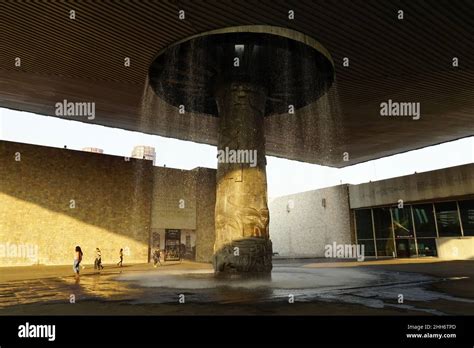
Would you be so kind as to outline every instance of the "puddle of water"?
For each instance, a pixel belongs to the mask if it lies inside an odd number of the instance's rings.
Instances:
[[[393,307],[421,311],[434,315],[442,315],[443,313],[433,309],[421,308],[406,304],[397,304],[398,295],[403,294],[405,301],[416,302],[423,302],[439,300],[457,301],[474,303],[474,300],[462,299],[425,289],[427,284],[444,280],[428,276],[412,273],[371,270],[362,268],[356,269],[308,269],[297,267],[276,267],[272,273],[271,279],[247,280],[238,279],[234,280],[214,278],[212,270],[198,271],[164,271],[152,273],[142,273],[122,275],[116,278],[120,282],[125,282],[146,289],[143,295],[133,303],[152,303],[175,302],[178,294],[183,293],[188,301],[200,303],[251,303],[276,302],[287,301],[289,294],[293,295],[298,302],[308,302],[319,301],[358,304],[373,308]],[[453,277],[450,281],[457,280]]]
[[[458,298],[426,289],[427,284],[443,281],[455,281],[460,278],[439,279],[425,275],[376,270],[361,267],[357,269],[351,268],[323,268],[313,269],[285,265],[276,267],[272,273],[271,278],[261,279],[229,279],[215,278],[212,270],[173,270],[159,269],[153,271],[108,275],[90,275],[81,277],[79,283],[72,277],[12,282],[1,286],[0,308],[19,304],[65,302],[73,292],[80,300],[115,301],[134,304],[177,303],[179,294],[185,294],[186,303],[254,304],[263,303],[286,303],[290,294],[294,296],[296,302],[313,302],[318,301],[357,304],[379,309],[387,307],[403,308],[409,310],[423,311],[432,315],[440,315],[444,313],[428,308],[420,308],[407,304],[397,304],[398,295],[403,294],[405,301],[419,303],[440,300],[474,303],[474,300]]]

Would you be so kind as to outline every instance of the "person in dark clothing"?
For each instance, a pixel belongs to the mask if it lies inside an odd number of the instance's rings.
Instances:
[[[104,268],[102,265],[101,258],[101,252],[99,248],[96,248],[96,257],[94,265],[94,269],[96,269],[100,270]]]
[[[123,263],[123,250],[121,247],[120,252],[120,261],[116,264],[121,267],[122,267]]]
[[[154,267],[158,267],[157,266],[159,262],[160,266],[162,265],[160,261],[161,257],[161,253],[159,249],[156,249],[154,252],[153,257],[154,263]]]
[[[83,257],[83,253],[80,247],[81,246],[76,246],[75,251],[74,261],[73,268],[74,271],[77,276],[79,275],[80,265],[81,262]]]

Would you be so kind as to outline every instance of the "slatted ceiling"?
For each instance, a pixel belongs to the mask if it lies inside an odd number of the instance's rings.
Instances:
[[[472,31],[468,27],[473,25],[472,11],[474,10],[474,3],[471,1],[462,2],[462,6],[458,6],[451,2],[449,5],[449,9],[447,12],[441,3],[432,2],[429,7],[427,3],[423,8],[424,13],[428,14],[428,18],[432,18],[430,29],[435,30],[437,35],[444,33],[446,34],[444,38],[448,40],[447,44],[451,46],[453,49],[457,50],[456,42],[458,42],[448,35],[448,31],[442,29],[447,25],[456,28],[456,35],[460,42],[461,41],[472,43]],[[444,2],[445,6],[448,3]]]
[[[87,42],[94,42],[94,34],[88,35],[88,30],[84,29],[80,22],[73,22],[66,26],[63,26],[60,34],[58,35],[58,28],[44,20],[44,12],[39,11],[32,8],[26,10],[17,8],[17,16],[21,16],[23,12],[33,16],[13,25],[20,29],[34,26],[34,29],[41,29],[34,32],[42,33],[39,37],[32,32],[26,33],[25,37],[40,39],[45,38],[49,42],[38,42],[38,44],[45,45],[49,45],[50,49],[54,50],[55,54],[48,56],[46,61],[38,59],[35,61],[36,65],[40,70],[44,67],[56,66],[56,70],[59,75],[67,76],[71,76],[71,72],[78,71],[84,64],[76,64],[76,57],[81,56],[88,56],[88,69],[101,70],[99,64],[102,57],[99,51],[90,48],[86,51],[80,52],[75,43],[82,41]],[[52,18],[61,18],[65,21],[69,21],[67,18],[68,12],[67,8],[63,10],[53,6],[52,5],[47,13]],[[113,49],[111,45],[107,49],[110,55],[114,55]],[[70,63],[65,67],[61,63],[61,59]],[[27,46],[26,52],[32,52],[32,46]],[[94,79],[100,78],[102,74],[95,74]],[[81,74],[87,78],[91,74]],[[23,57],[28,57],[28,53],[24,53]],[[102,79],[107,78],[102,75]],[[118,50],[115,55],[119,54]],[[126,78],[123,82],[127,82]]]
[[[360,36],[353,35],[352,40],[347,40],[347,36],[353,34],[339,30],[342,36],[341,41],[352,41],[352,46],[348,47],[343,51],[335,47],[336,43],[335,40],[331,40],[331,32],[325,34],[324,40],[331,52],[335,52],[334,55],[337,63],[337,72],[338,76],[345,73],[344,69],[339,68],[343,57],[349,57],[351,61],[351,70],[354,70],[355,76],[369,76],[376,71],[383,71],[384,66],[388,53],[380,47],[375,45],[373,41],[366,40],[366,35],[372,35],[371,30],[366,27],[368,21],[367,16],[361,15],[356,5],[352,10],[340,14],[336,12],[332,13],[330,20],[340,24],[347,23],[346,30],[361,32]],[[370,61],[365,60],[367,57],[362,58],[360,52],[371,52],[371,57]],[[385,20],[384,25],[390,17],[378,14],[374,18],[381,16]],[[317,28],[327,28],[327,23],[322,23]],[[310,16],[308,7],[304,12],[306,16]],[[369,62],[369,71],[363,71],[365,65],[367,67]],[[367,53],[362,54],[366,56]]]
[[[98,54],[98,62],[103,66],[107,66],[112,70],[116,70],[114,73],[121,76],[118,80],[130,83],[143,85],[144,77],[146,74],[146,67],[150,56],[154,53],[148,45],[144,44],[150,34],[140,27],[141,19],[138,17],[131,17],[129,9],[124,9],[121,14],[120,8],[110,7],[104,8],[100,10],[84,7],[85,4],[78,3],[73,6],[81,20],[83,20],[87,27],[84,31],[89,37],[82,41],[91,42],[95,42],[94,37],[98,37],[101,43],[101,47],[90,47],[91,50],[97,48]],[[126,56],[131,58],[134,69],[125,68],[123,64],[123,60]],[[142,71],[142,75],[139,78],[136,73],[138,69]],[[133,30],[129,30],[127,25],[134,24]],[[79,64],[86,68],[88,64]],[[110,45],[113,49],[109,49],[106,45]],[[86,70],[81,74],[87,74]],[[93,31],[98,28],[99,32]]]
[[[33,9],[34,3],[24,3],[31,13],[48,14],[49,18],[62,18],[62,34],[67,33],[76,46],[81,42],[90,50],[90,64],[99,77],[127,83],[141,83],[142,74],[139,79],[131,68],[120,73],[121,79],[114,78],[108,70],[100,69],[101,60],[97,58],[106,50],[110,56],[123,56],[123,50],[139,52],[139,68],[146,67],[156,51],[156,47],[163,48],[162,42],[171,43],[178,38],[176,33],[186,36],[193,33],[192,27],[199,27],[199,30],[209,30],[209,18],[219,18],[217,26],[242,24],[267,23],[278,25],[287,25],[308,32],[315,31],[329,39],[322,40],[328,46],[335,57],[344,57],[342,50],[348,43],[357,43],[344,52],[349,52],[353,61],[362,56],[367,59],[368,50],[371,54],[371,60],[359,59],[360,64],[351,68],[351,75],[357,74],[359,69],[365,68],[358,73],[365,75],[386,70],[389,64],[391,72],[395,71],[408,73],[415,70],[420,71],[412,61],[435,61],[435,59],[426,60],[432,55],[419,56],[428,50],[412,50],[410,54],[400,55],[398,65],[394,64],[393,55],[389,50],[379,48],[387,47],[387,42],[391,43],[391,47],[403,50],[402,44],[417,47],[406,40],[401,41],[400,36],[405,30],[407,39],[412,35],[412,31],[406,32],[415,21],[411,20],[416,12],[421,12],[416,18],[421,24],[425,19],[426,3],[417,1],[416,6],[374,2],[369,7],[350,1],[341,1],[328,6],[324,3],[298,2],[293,4],[279,3],[269,9],[266,3],[252,3],[227,1],[218,3],[200,2],[182,2],[178,5],[165,2],[147,4],[136,2],[113,2],[99,3],[100,10],[92,7],[90,2],[57,3],[44,5],[41,10]],[[74,28],[67,18],[69,8],[74,8],[77,12],[77,22],[87,24],[80,28]],[[100,41],[103,48],[95,52],[87,43],[99,36],[108,39]],[[407,18],[402,25],[396,19],[396,9],[404,6]],[[179,21],[176,16],[179,8],[186,9],[189,21]],[[288,9],[294,7],[298,21],[285,21]],[[435,25],[432,36],[447,38],[446,30],[441,30]],[[436,45],[429,45],[434,50],[437,56],[446,52]],[[428,33],[418,28],[422,41],[429,40]],[[30,22],[44,30],[41,18]],[[159,28],[159,36],[150,35],[154,28]],[[348,23],[348,26],[335,27],[335,23]],[[119,32],[119,39],[109,40]],[[318,25],[314,25],[314,16],[318,18]],[[127,28],[132,22],[134,26],[132,31]],[[455,40],[443,40],[448,45]],[[431,27],[425,23],[419,27]],[[117,44],[119,40],[127,46]],[[446,16],[440,18],[447,22]],[[328,12],[328,7],[335,9]],[[51,30],[58,30],[54,25]],[[64,75],[71,76],[67,71]],[[356,34],[362,29],[363,33]]]
[[[147,25],[145,26],[155,28],[155,33],[160,35],[160,38],[164,38],[168,44],[162,44],[162,48],[175,41],[176,41],[177,33],[180,33],[180,37],[185,29],[185,35],[189,36],[195,33],[195,31],[189,21],[182,21],[177,19],[178,8],[173,5],[164,11],[162,9],[158,10],[153,7],[147,7],[147,12],[144,16],[143,6],[139,5],[141,3],[131,3],[131,9],[134,13],[138,21],[141,21],[145,16]],[[159,26],[155,22],[158,17],[159,19]],[[142,37],[141,40],[148,40],[148,37]],[[156,55],[156,51],[152,50],[152,53]]]
[[[344,98],[360,98],[364,92],[372,92],[373,97],[382,98],[388,95],[393,95],[395,89],[399,93],[409,92],[415,94],[420,93],[426,94],[428,92],[450,96],[452,92],[462,89],[464,93],[474,93],[472,89],[474,78],[474,73],[462,71],[453,68],[449,71],[440,71],[429,74],[414,74],[407,76],[394,76],[383,78],[375,78],[369,79],[344,81],[344,83],[338,82],[337,87],[340,94],[344,92]],[[421,85],[424,89],[419,89]]]
[[[7,46],[14,48],[16,52],[8,57],[9,58],[8,67],[12,70],[13,57],[20,56],[22,60],[23,69],[27,71],[34,67],[36,71],[44,72],[52,67],[56,67],[53,74],[68,77],[74,76],[74,71],[77,71],[81,66],[74,64],[74,56],[82,55],[74,45],[74,40],[64,40],[64,32],[59,40],[55,28],[44,21],[34,17],[26,18],[20,23],[9,24],[9,27],[16,27],[19,31],[23,30],[21,38],[27,38],[35,40],[18,40],[19,44],[23,44],[22,50],[19,54],[17,45]],[[100,70],[100,66],[96,64],[97,59],[94,59],[95,54],[95,50],[89,50],[86,55],[90,57],[90,60],[88,69]],[[34,55],[33,59],[30,58],[33,52],[41,50],[48,45],[48,50],[54,50],[55,55]],[[93,80],[99,80],[101,76],[90,76],[90,73],[82,76],[84,78],[90,78]],[[27,30],[31,23],[35,23],[36,30]],[[25,17],[21,11],[17,14],[20,18]],[[26,14],[33,14],[38,12],[32,11],[25,11]],[[70,63],[64,68],[64,62]],[[36,34],[41,32],[41,35]]]
[[[158,51],[177,41],[197,33],[229,26],[252,24],[265,24],[292,28],[313,37],[326,47],[335,61],[337,85],[346,137],[343,147],[351,149],[352,163],[425,146],[474,134],[474,0],[458,0],[454,4],[449,0],[429,1],[358,1],[348,0],[326,1],[228,1],[122,1],[18,1],[0,2],[0,105],[50,114],[55,97],[64,95],[70,98],[86,96],[102,101],[96,108],[101,112],[95,123],[185,139],[215,143],[215,134],[210,134],[205,122],[200,123],[199,117],[191,122],[176,118],[175,125],[167,122],[173,115],[159,116],[155,128],[140,123],[140,101],[149,66]],[[422,107],[430,111],[418,123],[425,128],[421,133],[415,124],[406,120],[382,121],[374,112],[380,103],[391,96],[412,98],[426,103]],[[288,147],[286,128],[267,136],[275,142],[267,144],[273,155],[318,163],[324,155],[307,149],[317,149],[317,144],[294,141]],[[21,56],[23,65],[20,69],[13,67],[13,58]],[[453,69],[450,62],[453,56],[460,57],[460,67]],[[342,68],[342,57],[350,57],[350,68]],[[398,9],[404,9],[405,18],[402,22],[396,18]],[[123,66],[123,57],[130,57],[132,66],[128,69]],[[186,10],[186,21],[178,20],[179,9]],[[68,19],[69,9],[76,10],[77,20]],[[296,20],[287,19],[289,9],[295,10]],[[429,122],[436,117],[443,122]],[[325,163],[339,166],[347,163]],[[96,86],[109,86],[103,90]],[[189,124],[196,126],[188,130]]]

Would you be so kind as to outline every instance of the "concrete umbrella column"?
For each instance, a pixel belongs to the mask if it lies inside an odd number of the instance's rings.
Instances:
[[[290,131],[302,126],[297,117],[289,113],[289,106],[298,110],[314,102],[328,91],[334,80],[334,64],[328,52],[320,43],[304,34],[287,28],[261,25],[252,25],[217,29],[181,40],[159,52],[149,69],[149,82],[158,97],[167,104],[186,111],[187,113],[174,116],[183,127],[181,136],[193,138],[195,130],[197,135],[203,129],[193,129],[199,125],[206,125],[209,139],[216,139],[220,153],[217,175],[213,261],[216,274],[270,274],[272,267],[272,246],[269,235],[269,215],[267,203],[267,191],[265,153],[265,119],[278,115],[277,119],[288,118],[285,122]],[[279,153],[279,149],[272,148],[273,153]],[[200,122],[198,117],[204,117],[205,122]]]
[[[264,128],[264,116],[266,97],[266,89],[250,83],[240,82],[230,82],[219,85],[216,89],[215,96],[218,108],[219,119],[217,183],[215,216],[216,236],[213,261],[215,273],[270,272],[272,268],[272,247],[268,232],[269,214],[267,202],[267,189]]]

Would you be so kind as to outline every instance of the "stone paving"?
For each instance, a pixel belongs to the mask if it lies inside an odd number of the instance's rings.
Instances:
[[[219,280],[214,277],[210,265],[190,262],[176,263],[156,268],[148,264],[136,265],[121,268],[108,266],[100,273],[87,266],[78,279],[63,267],[46,267],[36,266],[5,270],[0,277],[0,315],[31,314],[75,314],[80,309],[102,308],[97,314],[111,313],[126,314],[131,311],[137,314],[164,313],[161,309],[167,307],[166,314],[186,314],[204,308],[210,314],[226,313],[281,314],[403,314],[441,315],[450,314],[474,314],[474,288],[466,289],[466,285],[472,283],[472,274],[467,271],[473,268],[474,262],[469,261],[447,264],[438,260],[418,262],[397,261],[392,260],[361,263],[329,263],[318,260],[277,260],[275,264],[271,279],[233,280]],[[179,307],[179,295],[185,295],[187,305]],[[404,303],[399,303],[399,294],[403,295]],[[295,300],[292,305],[289,300],[291,296]],[[71,306],[71,297],[75,303]]]

